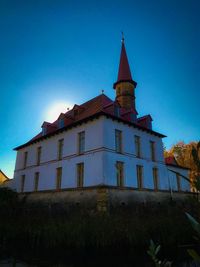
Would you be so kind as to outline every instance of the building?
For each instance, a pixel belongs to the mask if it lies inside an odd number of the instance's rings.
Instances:
[[[185,189],[187,189],[188,181],[189,181],[188,174],[188,173],[190,169],[187,168],[179,165],[174,157],[170,156],[170,157],[165,158],[165,162],[169,172],[169,176],[170,186],[171,190],[176,191],[181,191]],[[192,189],[192,185],[191,184],[190,189]]]
[[[125,47],[124,40],[122,42],[118,78],[113,87],[116,93],[116,97],[114,101],[109,98],[103,93],[83,104],[74,106],[71,110],[61,114],[56,121],[52,123],[46,122],[42,123],[42,131],[36,136],[26,143],[15,148],[17,152],[16,164],[14,178],[16,190],[23,193],[32,192],[68,191],[73,190],[73,193],[78,190],[86,189],[109,188],[116,189],[118,193],[126,188],[133,194],[137,191],[152,192],[190,191],[190,184],[188,178],[188,171],[178,166],[172,166],[165,163],[163,149],[162,139],[166,136],[157,132],[152,129],[152,117],[148,115],[139,118],[136,108],[135,99],[135,92],[137,83],[133,80],[129,65]]]
[[[0,169],[0,185],[1,185],[7,181],[9,181],[9,179],[4,172]]]

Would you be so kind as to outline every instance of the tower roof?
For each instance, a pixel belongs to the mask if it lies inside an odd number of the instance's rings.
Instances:
[[[116,85],[121,82],[128,82],[133,83],[136,87],[137,83],[136,82],[132,80],[132,77],[130,68],[127,55],[126,52],[124,41],[124,38],[122,38],[122,42],[120,58],[119,68],[118,73],[118,77],[116,82],[114,83],[113,88],[116,88]]]

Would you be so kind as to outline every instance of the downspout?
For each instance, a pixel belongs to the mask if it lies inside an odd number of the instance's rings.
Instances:
[[[172,201],[173,199],[173,192],[170,179],[169,174],[169,170],[168,172],[168,180],[170,192],[170,197]],[[168,170],[168,169],[167,168],[167,170]]]

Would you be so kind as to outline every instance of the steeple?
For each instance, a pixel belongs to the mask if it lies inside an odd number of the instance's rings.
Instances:
[[[126,109],[130,109],[137,114],[137,112],[135,109],[135,95],[134,91],[136,87],[137,83],[132,79],[132,77],[127,56],[124,41],[124,37],[122,34],[122,42],[120,60],[117,80],[114,84],[113,87],[116,91],[116,101],[118,101],[121,107],[125,108]]]

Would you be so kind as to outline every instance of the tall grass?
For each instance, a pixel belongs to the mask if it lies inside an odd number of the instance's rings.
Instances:
[[[187,259],[188,256],[181,247],[187,245],[193,245],[192,230],[188,221],[185,216],[185,211],[199,219],[199,203],[189,200],[184,203],[165,202],[160,204],[152,203],[143,204],[135,203],[135,206],[110,208],[109,213],[100,214],[94,210],[89,210],[78,207],[71,209],[67,209],[63,206],[51,207],[43,203],[31,204],[19,199],[15,194],[8,196],[7,201],[0,202],[0,255],[25,255],[33,257],[39,257],[42,255],[52,256],[59,255],[67,255],[79,251],[79,253],[92,251],[93,254],[103,251],[128,254],[128,257],[136,258],[146,258],[146,253],[150,238],[162,245],[163,258],[167,258],[176,261]]]

